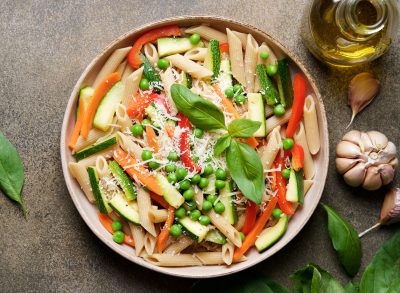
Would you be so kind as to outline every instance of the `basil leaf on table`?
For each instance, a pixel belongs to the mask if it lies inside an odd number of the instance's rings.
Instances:
[[[357,293],[359,292],[359,288],[358,285],[354,284],[353,282],[349,282],[345,288],[345,293]]]
[[[359,269],[361,262],[362,253],[361,246],[361,242],[356,231],[350,223],[349,223],[332,208],[324,204],[322,204],[328,215],[328,229],[332,244],[337,254],[340,261],[347,273],[351,276],[356,275]]]
[[[372,261],[365,270],[362,276],[360,284],[360,293],[399,292],[400,284],[400,232],[397,232],[394,236],[383,244],[376,253]]]
[[[255,150],[246,144],[238,141],[232,140],[226,154],[227,165],[233,179],[245,197],[246,197],[257,204],[260,204],[265,189],[263,171],[261,160]]]
[[[223,113],[216,105],[209,101],[195,94],[189,89],[182,85],[178,84],[173,84],[171,87],[171,95],[174,102],[178,110],[188,117],[191,123],[197,127],[203,130],[208,130],[225,129],[225,118]]]
[[[322,293],[320,292],[329,293],[345,293],[344,289],[340,283],[329,273],[318,266],[314,264],[310,263],[304,268],[296,272],[290,276],[293,283],[294,292],[299,293]]]
[[[231,122],[228,126],[228,130],[229,134],[233,137],[244,138],[248,138],[252,136],[258,129],[260,127],[261,123],[257,121],[253,121],[249,119],[236,119]]]
[[[218,156],[221,154],[230,146],[232,137],[228,134],[225,134],[218,139],[214,147],[214,156]]]
[[[21,193],[24,182],[24,170],[22,162],[20,157],[16,149],[11,143],[4,135],[0,130],[0,188],[8,197],[16,202],[20,205],[24,215],[26,215],[26,209],[24,205],[21,197]]]

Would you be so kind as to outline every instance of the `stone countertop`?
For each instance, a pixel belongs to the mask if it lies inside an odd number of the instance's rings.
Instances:
[[[300,0],[200,1],[134,1],[121,0],[115,1],[63,1],[39,0],[35,1],[5,0],[0,3],[1,60],[0,81],[0,129],[16,145],[22,157],[26,172],[26,181],[22,196],[30,213],[25,221],[17,206],[1,195],[0,200],[0,285],[2,292],[112,292],[116,291],[151,292],[186,291],[193,281],[165,276],[140,267],[117,255],[96,238],[80,217],[71,200],[63,179],[59,151],[60,131],[65,108],[72,88],[88,63],[112,40],[134,27],[163,18],[182,15],[221,15],[251,24],[276,37],[300,58],[315,78],[324,100],[328,118],[330,138],[330,165],[322,201],[334,207],[360,231],[374,224],[378,216],[384,192],[367,192],[346,186],[334,168],[334,147],[346,131],[345,127],[350,117],[350,110],[346,104],[348,83],[353,75],[365,69],[374,72],[382,84],[382,90],[377,99],[356,118],[353,129],[382,131],[399,147],[400,141],[399,66],[400,46],[397,40],[385,56],[365,67],[352,70],[334,71],[323,66],[311,56],[303,46],[298,33],[305,1]],[[290,287],[289,275],[309,262],[317,263],[345,283],[349,280],[337,260],[328,238],[325,213],[318,207],[311,219],[298,236],[276,255],[252,268]],[[399,225],[380,229],[362,239],[363,247],[362,272],[379,246],[398,229]],[[399,185],[399,175],[394,185]]]

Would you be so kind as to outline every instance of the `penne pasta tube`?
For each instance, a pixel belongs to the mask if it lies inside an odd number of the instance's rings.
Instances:
[[[185,52],[184,57],[189,59],[191,60],[200,61],[204,61],[207,53],[207,48],[201,48],[195,47],[195,48],[188,50],[190,51]]]
[[[233,260],[234,249],[234,245],[229,242],[228,242],[222,245],[222,251],[221,253],[223,262],[228,265],[231,265]]]
[[[126,106],[129,106],[134,100],[139,88],[139,84],[142,76],[143,71],[143,67],[141,67],[132,73],[127,77],[126,78],[124,82],[125,89],[124,90],[124,95],[122,99],[122,104]]]
[[[111,129],[106,132],[105,132],[98,129],[94,128],[89,131],[88,137],[86,139],[81,136],[80,135],[78,139],[73,150],[73,153],[79,152],[81,150],[93,144],[102,138],[106,137],[112,133],[113,129]]]
[[[314,176],[315,172],[315,168],[312,156],[308,148],[306,136],[304,126],[302,122],[301,121],[294,135],[294,140],[298,145],[302,146],[304,153],[304,167],[303,167],[305,179],[312,179]]]
[[[118,65],[118,66],[115,71],[119,73],[122,77],[122,75],[125,70],[127,63],[126,59],[125,61],[124,61]]]
[[[279,117],[274,115],[266,120],[266,130],[267,134],[271,132],[275,127],[280,126],[287,123],[289,121],[291,114],[292,110],[291,109],[287,109],[285,114]]]
[[[270,135],[267,145],[262,146],[258,151],[264,169],[270,169],[276,157],[282,146],[282,142],[280,134],[280,126],[276,126],[273,130]]]
[[[156,223],[162,223],[166,221],[168,213],[166,209],[150,209],[149,212],[149,217],[151,222]]]
[[[265,113],[266,117],[269,117],[273,115],[274,114],[273,112],[273,108],[267,105],[265,105]]]
[[[202,207],[204,199],[203,191],[199,188],[197,188],[196,187],[195,192],[194,198],[198,207]]]
[[[216,213],[212,210],[208,213],[208,215],[211,219],[211,223],[227,237],[235,246],[240,247],[241,247],[242,243],[239,232],[222,216]]]
[[[244,85],[245,83],[245,71],[243,53],[242,48],[242,44],[240,40],[229,28],[226,29],[227,33],[229,48],[229,57],[231,61],[231,69],[233,77],[240,83]]]
[[[246,216],[245,213],[243,213],[238,216],[238,219],[235,225],[234,226],[236,230],[240,231],[242,228],[244,224]]]
[[[91,188],[89,177],[86,167],[80,163],[70,162],[68,165],[69,170],[72,176],[76,179],[87,198],[91,203],[95,203],[95,199]]]
[[[304,185],[304,194],[306,195],[309,190],[314,183],[314,180],[304,180],[303,187]]]
[[[144,190],[143,188],[139,188],[137,191],[137,201],[139,210],[138,210],[141,226],[149,233],[153,236],[156,237],[157,235],[154,224],[150,219],[149,214],[150,209],[151,211],[151,199],[149,193]],[[146,253],[150,254],[149,252]]]
[[[241,44],[244,50],[246,48],[247,40],[247,34],[240,32],[236,31],[232,31],[232,32],[241,42]]]
[[[90,166],[94,166],[96,165],[96,161],[98,156],[102,156],[106,159],[110,159],[111,158],[113,154],[115,149],[115,145],[104,150],[90,156],[86,158],[79,161],[79,164],[83,165],[86,168]]]
[[[172,98],[170,88],[176,81],[172,71],[172,67],[168,67],[167,69],[162,72],[160,72],[161,79],[164,85],[164,90],[166,93],[166,97],[165,101],[166,101],[170,110],[170,114],[174,116],[178,113],[178,110]]]
[[[317,154],[320,148],[320,139],[318,122],[317,117],[316,108],[314,99],[312,95],[308,95],[305,100],[303,114],[304,124],[307,141],[308,146],[310,153],[314,155]]]
[[[227,35],[217,30],[205,25],[202,25],[198,26],[192,27],[185,29],[185,33],[190,34],[198,33],[203,39],[209,40],[213,39],[217,40],[221,43],[226,43],[227,41]]]
[[[121,132],[117,132],[117,140],[119,145],[120,145],[123,150],[132,155],[136,158],[140,158],[142,153],[142,148],[137,144],[128,136],[124,134]]]
[[[248,34],[247,38],[247,42],[245,52],[244,60],[245,80],[246,91],[250,93],[254,91],[254,83],[255,79],[256,69],[258,54],[258,45],[256,41],[251,34]]]
[[[117,107],[116,111],[117,123],[120,127],[120,130],[123,131],[130,131],[129,129],[132,125],[132,121],[127,114],[126,109],[126,108],[123,104],[119,104]]]
[[[125,85],[126,80],[129,75],[133,73],[134,70],[133,69],[128,63],[127,66],[126,66],[121,78],[122,81]]]
[[[125,58],[129,52],[131,48],[132,47],[127,47],[125,48],[121,48],[114,51],[103,66],[102,68],[97,75],[92,87],[97,88],[101,81],[108,75],[116,71],[116,70],[119,65]]]
[[[210,79],[213,74],[213,72],[205,67],[179,54],[176,54],[165,57],[170,61],[172,65],[190,74],[192,77],[200,79]]]
[[[131,231],[132,236],[135,244],[135,252],[138,257],[144,250],[144,241],[145,233],[143,229],[140,225],[136,225],[132,223],[129,222],[129,227]]]
[[[156,237],[150,234],[151,233],[146,233],[144,237],[144,248],[145,250],[148,255],[152,255],[154,253],[156,242]]]
[[[193,244],[193,240],[189,237],[185,236],[181,236],[168,246],[166,248],[163,253],[166,254],[171,254],[173,255],[178,254],[188,247]]]
[[[108,172],[108,165],[106,159],[101,155],[97,156],[95,166],[95,167],[97,171],[99,178],[106,176]]]
[[[143,50],[144,48],[144,53],[146,57],[150,62],[153,66],[156,66],[159,59],[157,48],[151,43],[147,43],[146,45],[145,43]]]

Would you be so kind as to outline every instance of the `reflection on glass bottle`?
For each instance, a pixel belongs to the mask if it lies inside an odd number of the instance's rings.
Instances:
[[[322,61],[331,65],[338,66],[350,66],[359,64],[374,60],[386,52],[397,33],[398,23],[398,7],[397,0],[313,0],[306,12],[305,22],[302,27],[302,38],[304,43],[315,56]]]

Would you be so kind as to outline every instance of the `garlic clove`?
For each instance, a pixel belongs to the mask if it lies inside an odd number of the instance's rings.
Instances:
[[[350,142],[346,141],[342,141],[337,145],[336,150],[336,154],[338,157],[353,158],[357,158],[361,155],[361,151],[357,144],[356,145]]]
[[[380,171],[378,167],[373,166],[368,168],[366,174],[362,187],[367,190],[371,190],[370,191],[379,189],[382,185],[382,181],[380,175]]]
[[[336,158],[336,166],[337,170],[340,174],[344,174],[356,164],[360,161],[357,159],[340,158]]]
[[[363,132],[361,134],[361,141],[360,148],[362,152],[364,152],[368,153],[374,150],[374,146],[370,138],[367,133]]]
[[[391,142],[389,142],[385,148],[379,152],[380,159],[379,162],[382,163],[386,163],[390,162],[393,158],[395,158],[397,150],[395,145]]]
[[[381,150],[379,149],[384,149],[387,145],[389,141],[388,142],[388,138],[385,135],[380,132],[376,131],[369,131],[367,133],[372,143],[376,149]]]
[[[399,162],[397,158],[393,158],[395,159],[393,159],[388,163],[395,169],[397,169]]]
[[[361,132],[357,130],[353,130],[351,131],[350,131],[343,136],[342,140],[348,141],[353,143],[357,145],[359,145],[361,140]]]
[[[380,218],[379,222],[382,224],[392,224],[400,221],[400,188],[392,188],[385,196],[385,197],[381,210]]]
[[[391,165],[387,164],[383,164],[378,166],[381,178],[383,185],[386,185],[390,183],[394,179],[395,171],[393,167]]]
[[[363,182],[366,174],[365,163],[361,162],[357,164],[343,175],[345,182],[349,185],[353,187],[357,187],[361,185]]]
[[[347,128],[351,125],[353,121],[355,116],[364,109],[367,105],[371,103],[372,101],[379,92],[380,88],[380,82],[370,73],[365,72],[356,75],[351,81],[349,86],[348,93],[348,104],[352,110],[352,116],[350,122],[346,128]]]

